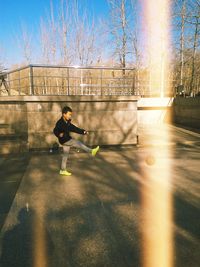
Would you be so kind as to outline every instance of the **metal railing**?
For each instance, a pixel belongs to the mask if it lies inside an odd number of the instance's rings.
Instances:
[[[141,71],[131,68],[92,67],[67,66],[49,65],[29,65],[24,67],[13,70],[6,73],[6,77],[3,84],[1,86],[1,95],[129,95],[152,96],[160,96],[160,89],[158,85],[157,88],[151,88],[148,77],[148,71]],[[170,90],[164,93],[171,96],[174,93]],[[2,89],[3,85],[7,90]]]

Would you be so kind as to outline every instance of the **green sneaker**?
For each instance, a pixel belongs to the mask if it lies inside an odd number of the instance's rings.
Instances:
[[[100,148],[98,145],[96,148],[92,149],[91,154],[92,152],[92,156],[95,156],[99,150]]]
[[[60,170],[59,174],[61,175],[70,176],[71,176],[71,173],[66,170]]]

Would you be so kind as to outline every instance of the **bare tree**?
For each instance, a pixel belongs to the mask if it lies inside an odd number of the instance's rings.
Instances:
[[[55,64],[56,60],[57,44],[56,39],[57,41],[57,28],[54,15],[54,9],[52,0],[51,0],[50,5],[50,16],[49,20],[50,32],[50,37],[51,41],[50,44],[52,59],[52,60]]]
[[[141,66],[141,54],[139,42],[139,38],[141,30],[139,27],[138,14],[139,13],[138,8],[138,1],[136,0],[131,0],[132,10],[132,15],[134,22],[132,26],[132,31],[130,31],[130,35],[133,53],[133,61],[136,71],[135,83],[135,87],[138,91],[139,89],[139,73]]]
[[[179,64],[179,72],[178,70],[179,75],[177,78],[180,82],[178,83],[184,87],[184,92],[191,95],[195,90],[195,85],[199,84],[199,81],[197,73],[198,68],[198,64],[197,58],[199,46],[199,35],[200,13],[200,9],[199,0],[176,0],[175,3],[175,16],[174,21],[177,22],[178,20],[178,31],[175,35],[175,45],[178,49],[179,59],[179,63],[175,65],[178,66]],[[179,36],[179,40],[177,40],[176,36]],[[177,69],[176,66],[175,73]]]
[[[28,29],[26,28],[25,24],[21,24],[21,35],[19,36],[17,36],[17,40],[19,47],[22,51],[22,54],[24,59],[26,63],[26,64],[30,64],[32,59],[32,35]]]
[[[193,31],[192,46],[191,65],[190,86],[189,87],[189,94],[195,93],[194,83],[196,71],[196,60],[197,50],[199,45],[200,27],[200,8],[199,1],[194,1],[191,3],[189,3],[190,10],[191,10],[187,21],[191,27],[192,25]]]
[[[185,23],[186,9],[185,4],[185,0],[182,1],[181,14],[181,26],[180,43],[180,85],[183,85],[183,81],[184,65],[184,33]]]
[[[97,38],[94,20],[90,25],[87,20],[87,15],[85,14],[80,20],[80,17],[76,19],[75,26],[75,37],[74,35],[75,41],[75,51],[74,51],[77,56],[77,58],[78,64],[83,65],[92,65],[96,60],[96,44]]]
[[[130,35],[128,9],[130,13],[131,8],[130,1],[124,0],[108,0],[108,3],[110,7],[111,20],[110,31],[113,40],[114,50],[114,55],[118,57],[119,59],[120,64],[124,69],[126,66],[127,56],[130,52],[128,48],[128,43]]]
[[[47,14],[45,19],[43,18],[41,18],[40,27],[40,35],[41,55],[42,53],[41,57],[42,61],[47,63],[51,62],[52,63],[56,63],[57,55],[58,51],[57,46],[57,24],[54,13],[54,7],[52,1],[50,3],[50,7],[49,14]]]
[[[93,63],[97,61],[97,47],[99,35],[98,34],[98,28],[93,16],[93,14],[89,13],[84,7],[77,3],[74,5],[73,24],[74,33],[73,36],[73,42],[75,45],[74,53],[74,57],[76,60],[77,64],[84,65],[90,65],[95,64]],[[98,52],[102,51],[101,50],[100,48]]]
[[[69,1],[61,0],[60,5],[59,19],[58,26],[58,35],[60,54],[61,58],[60,61],[64,64],[70,65],[72,62],[72,48],[71,39],[72,17],[73,15],[69,13],[73,13],[73,3]]]
[[[41,61],[44,63],[50,63],[50,42],[48,28],[46,24],[43,19],[41,19],[40,28],[40,38],[41,54]]]
[[[48,20],[45,24],[44,20],[41,21],[40,30],[40,34],[43,58],[45,58],[47,62],[51,61],[68,65],[72,64],[83,65],[91,65],[100,60],[101,56],[102,47],[99,41],[100,29],[95,22],[91,14],[86,10],[84,6],[80,6],[76,0],[61,0],[57,16],[55,16],[55,12],[52,2],[51,4],[50,13],[48,16]]]

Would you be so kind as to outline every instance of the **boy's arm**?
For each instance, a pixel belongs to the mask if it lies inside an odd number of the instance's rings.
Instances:
[[[73,132],[84,135],[87,134],[87,131],[83,129],[81,129],[75,126],[74,124],[70,123],[70,127],[69,128],[71,132]]]

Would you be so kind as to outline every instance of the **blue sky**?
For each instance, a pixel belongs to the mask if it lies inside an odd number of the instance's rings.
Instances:
[[[25,25],[27,29],[31,31],[34,34],[37,30],[39,26],[40,20],[43,16],[44,19],[48,12],[50,5],[50,0],[0,0],[0,7],[1,11],[0,16],[0,50],[3,55],[1,58],[6,59],[6,65],[10,65],[12,63],[20,63],[21,56],[19,53],[18,45],[16,41],[16,36],[20,35],[21,29],[21,24]],[[81,2],[86,1],[86,7],[93,11],[96,18],[100,16],[106,15],[108,11],[107,0],[81,0]],[[52,0],[54,6],[59,5],[60,0]]]
[[[20,36],[22,31],[22,25],[26,25],[25,26],[27,30],[33,38],[34,47],[38,47],[39,35],[39,31],[38,33],[41,18],[45,19],[49,13],[50,7],[50,2],[52,1],[56,11],[56,7],[60,6],[60,1],[62,0],[0,0],[0,10],[1,8],[0,17],[0,64],[2,61],[7,68],[14,64],[18,64],[22,63],[23,59],[20,51],[19,44],[17,40],[17,36]],[[77,1],[83,5],[94,17],[96,19],[104,17],[108,19],[108,7],[107,0],[71,0],[73,1]],[[172,38],[179,37],[179,30],[174,29]],[[66,1],[72,1],[70,0],[63,0]],[[142,34],[140,38],[143,38]],[[31,63],[37,63],[36,61]]]

